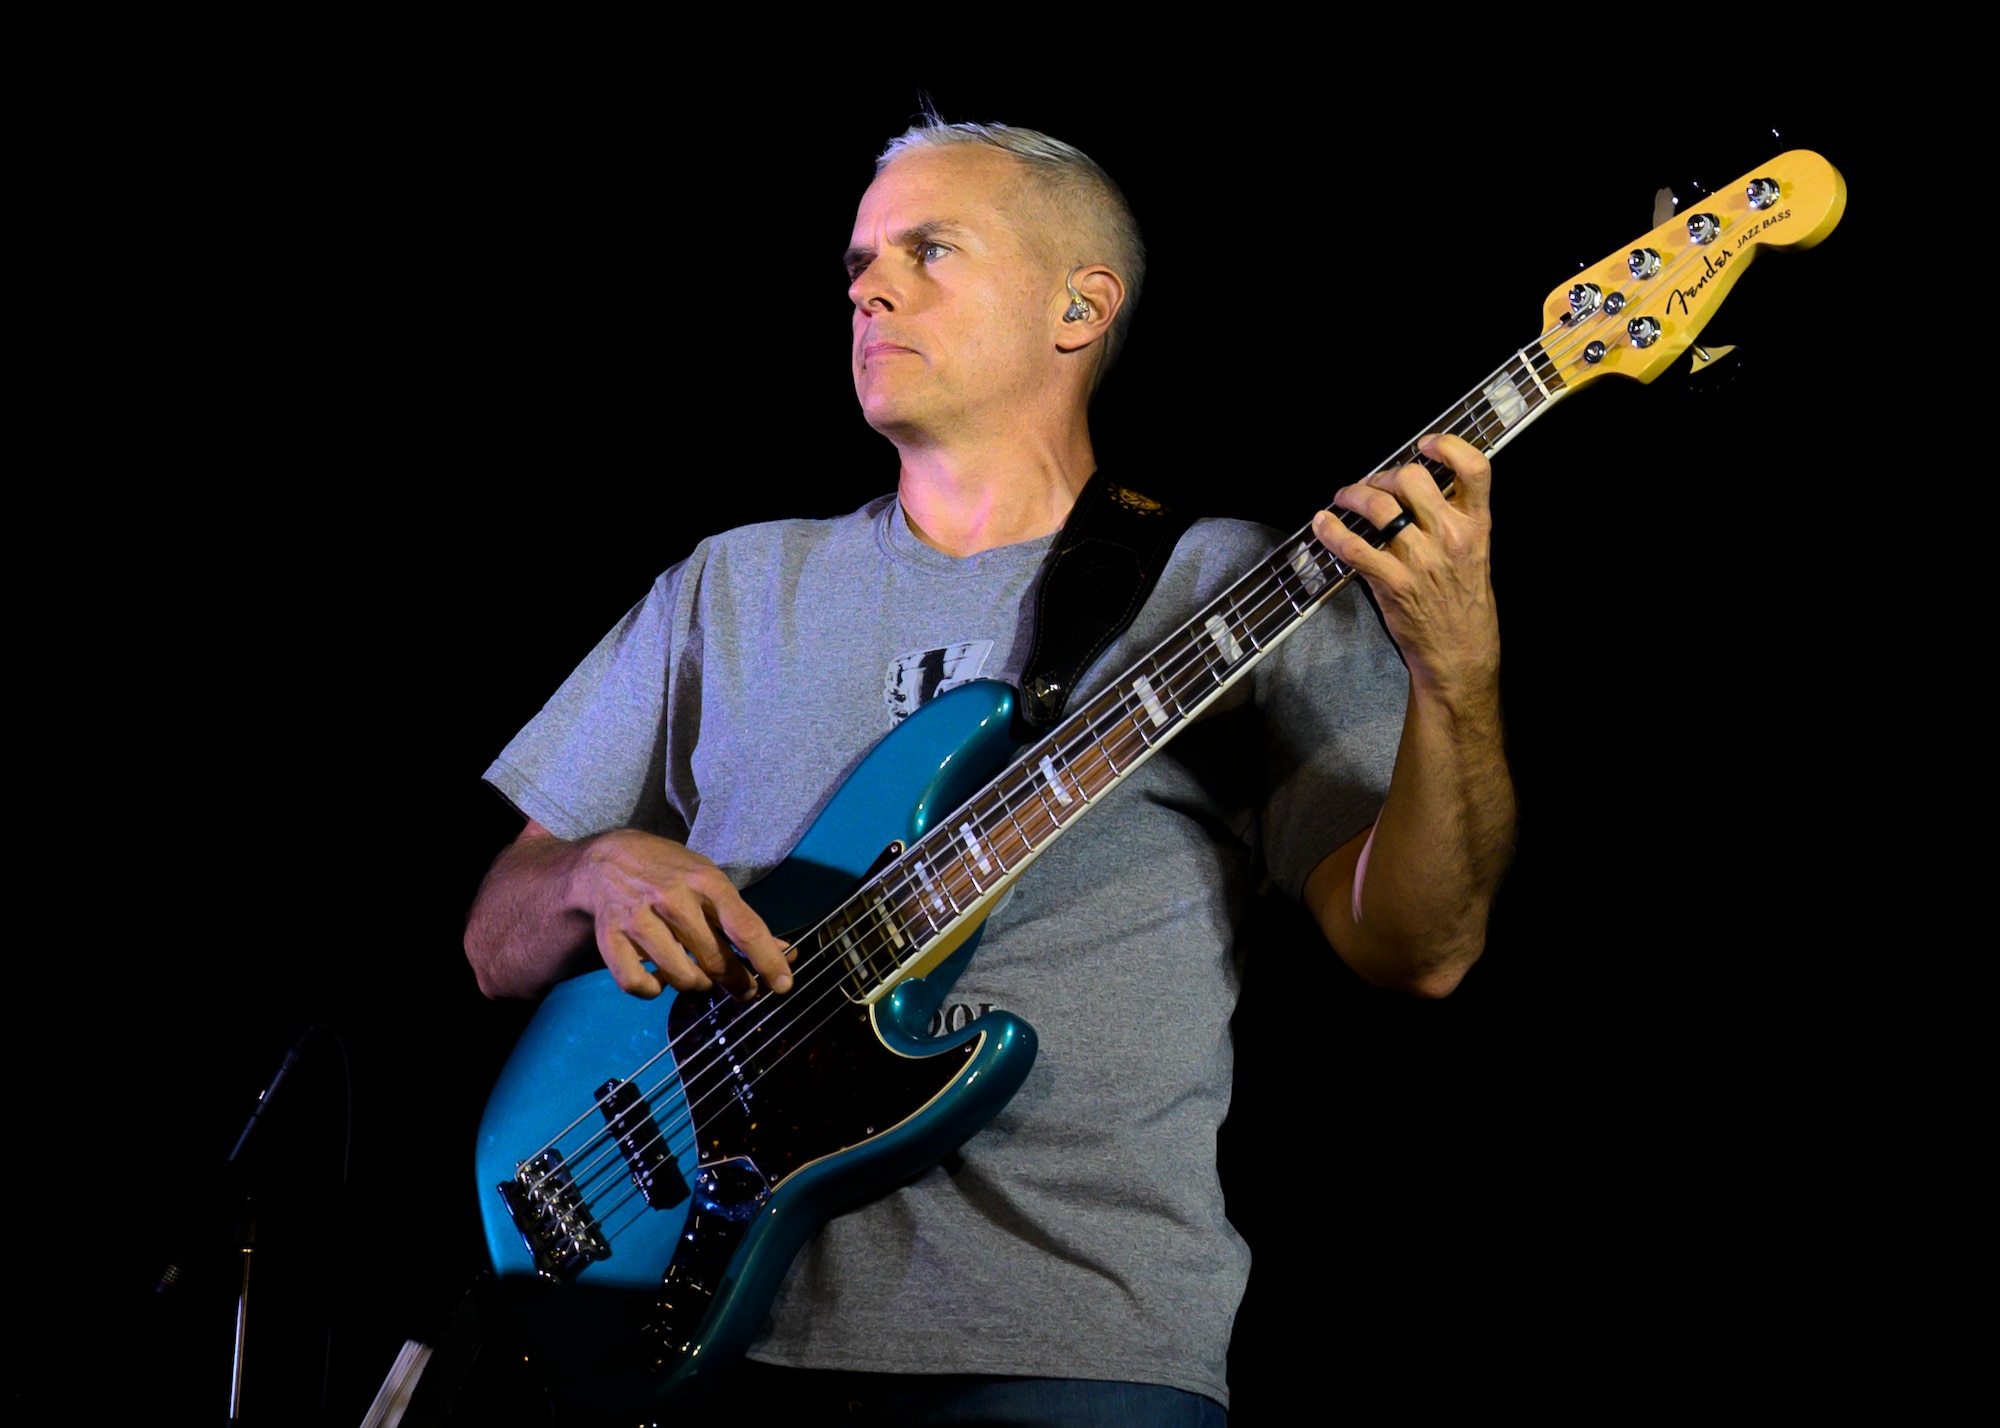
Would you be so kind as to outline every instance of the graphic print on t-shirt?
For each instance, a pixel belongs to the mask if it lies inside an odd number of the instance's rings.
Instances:
[[[885,699],[892,727],[926,703],[949,690],[978,677],[992,649],[992,639],[961,642],[937,648],[904,653],[892,659],[885,674]]]
[[[968,1003],[961,1002],[942,1006],[931,1015],[926,1031],[932,1038],[961,1030],[994,1009],[995,1003],[990,1002]]]

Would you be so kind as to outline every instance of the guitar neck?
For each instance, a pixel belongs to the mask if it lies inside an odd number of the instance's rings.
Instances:
[[[849,993],[870,1002],[947,951],[984,918],[1011,882],[1092,807],[1248,673],[1355,574],[1352,567],[1334,557],[1307,527],[1295,532],[1161,643],[1060,723],[940,825],[915,842],[811,935],[848,962]],[[1524,348],[1442,414],[1425,432],[1451,432],[1485,453],[1496,451],[1568,390],[1540,340]],[[1420,454],[1413,438],[1385,466],[1423,465],[1448,493],[1450,470]],[[1379,545],[1380,534],[1360,516],[1339,512],[1348,528]]]

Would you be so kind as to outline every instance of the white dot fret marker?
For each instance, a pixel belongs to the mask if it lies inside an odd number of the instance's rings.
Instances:
[[[959,832],[980,871],[984,873],[990,873],[994,870],[983,847],[969,823],[962,823]]]
[[[1552,399],[1547,387],[1531,364],[1523,360],[1522,365],[1527,374],[1541,392],[1545,399]]]
[[[1512,381],[1503,378],[1486,389],[1483,394],[1489,405],[1505,427],[1512,427],[1527,411],[1526,403]]]
[[[1062,786],[1060,778],[1053,764],[1052,756],[1045,754],[1040,761],[1039,766],[1047,783],[1054,795],[1059,805],[1066,806],[1073,801]]]
[[[896,920],[887,907],[883,899],[877,897],[872,900],[877,914],[886,928],[894,944],[899,948],[906,946],[906,940]]]
[[[1326,576],[1311,552],[1313,548],[1302,542],[1295,550],[1291,562],[1292,567],[1312,594],[1317,594],[1327,583]]]
[[[1170,721],[1170,717],[1162,704],[1149,680],[1143,674],[1135,677],[1133,687],[1147,713],[1155,726],[1164,726]]]
[[[1242,655],[1241,647],[1220,615],[1211,615],[1203,627],[1214,643],[1225,661],[1232,663]]]
[[[928,867],[923,861],[919,860],[915,865],[917,876],[929,895],[929,899],[935,909],[941,914],[949,914],[949,909]]]

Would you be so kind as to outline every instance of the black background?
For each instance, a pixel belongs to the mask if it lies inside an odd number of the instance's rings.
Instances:
[[[262,1422],[311,1422],[331,1322],[331,1423],[356,1422],[404,1337],[433,1332],[482,1261],[470,1151],[484,1092],[527,1012],[481,999],[458,947],[465,906],[515,819],[478,774],[602,632],[707,531],[753,519],[843,513],[894,484],[895,456],[853,411],[840,254],[874,154],[930,94],[943,114],[1041,127],[1086,149],[1126,186],[1153,257],[1128,356],[1101,395],[1094,425],[1104,466],[1157,496],[1292,528],[1535,334],[1546,293],[1648,230],[1654,189],[1719,187],[1794,146],[1823,151],[1849,179],[1851,216],[1819,250],[1762,255],[1705,335],[1742,351],[1714,372],[1585,390],[1499,458],[1495,557],[1523,838],[1486,958],[1453,1000],[1421,1007],[1365,991],[1282,912],[1268,917],[1245,992],[1237,1102],[1222,1148],[1233,1213],[1258,1254],[1232,1360],[1238,1423],[1272,1422],[1291,1393],[1582,1396],[1601,1375],[1667,1379],[1688,1331],[1666,1303],[1713,1275],[1732,1301],[1799,1280],[1783,1202],[1819,1131],[1783,1034],[1813,1021],[1798,964],[1808,890],[1783,850],[1839,800],[1794,751],[1838,631],[1808,602],[1841,540],[1796,515],[1855,465],[1850,334],[1878,172],[1859,104],[1835,116],[1778,97],[1607,123],[1606,103],[1319,78],[1290,89],[1190,72],[1114,82],[982,85],[916,67],[771,91],[513,46],[503,58],[436,45],[406,64],[280,51],[261,67],[123,93],[60,175],[91,221],[67,227],[97,280],[48,360],[82,399],[49,485],[64,504],[65,602],[48,621],[58,722],[101,764],[65,845],[10,1071],[36,1146],[62,1149],[62,1212],[50,1218],[43,1171],[13,1185],[26,1273],[52,1307],[16,1347],[16,1404],[182,1405],[220,1420],[229,1376],[230,1244],[201,1206],[258,1089],[308,1027],[337,1028],[353,1071],[352,1179],[341,1197],[343,1064],[331,1038],[311,1040],[259,1146],[263,1219],[250,1384]],[[175,1255],[191,1274],[166,1300],[150,1289]]]

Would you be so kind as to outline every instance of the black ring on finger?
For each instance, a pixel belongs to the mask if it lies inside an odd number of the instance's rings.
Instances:
[[[1406,510],[1401,512],[1388,523],[1380,528],[1378,548],[1386,547],[1400,532],[1414,523],[1411,513]]]

